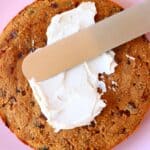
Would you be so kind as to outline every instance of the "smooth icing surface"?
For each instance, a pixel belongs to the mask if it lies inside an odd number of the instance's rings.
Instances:
[[[103,109],[106,105],[102,99],[101,100],[101,96],[106,90],[106,84],[102,81],[98,81],[98,73],[104,73],[109,74],[113,73],[115,68],[117,65],[114,60],[114,55],[115,55],[113,51],[109,51],[98,57],[93,60],[80,65],[68,71],[61,73],[54,77],[44,81],[40,82],[35,82],[34,78],[29,82],[33,90],[34,95],[40,106],[43,113],[46,117],[49,124],[54,128],[56,133],[62,129],[74,129],[72,128],[88,125],[93,121],[96,116],[100,114]],[[68,36],[76,32],[78,32],[82,29],[87,27],[95,23],[94,18],[96,14],[96,8],[94,2],[84,2],[76,8],[53,17],[51,23],[48,28],[47,33],[48,40],[47,45],[51,44]],[[100,95],[97,91],[98,87],[102,89],[102,93]]]

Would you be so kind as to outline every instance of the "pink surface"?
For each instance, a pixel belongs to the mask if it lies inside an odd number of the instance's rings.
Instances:
[[[150,150],[150,111],[146,116],[144,120],[137,131],[126,140],[115,148],[115,150]],[[16,15],[18,11],[20,11],[23,7],[32,2],[32,0],[0,0],[0,33],[12,17]],[[32,149],[28,147],[18,140],[15,135],[10,132],[0,120],[0,150],[11,150],[9,149],[16,150],[30,150]],[[134,4],[135,3],[143,1],[144,0],[113,0],[121,4],[126,8]]]

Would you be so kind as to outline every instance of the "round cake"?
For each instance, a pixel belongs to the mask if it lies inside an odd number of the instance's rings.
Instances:
[[[62,130],[58,133],[54,132],[53,128],[48,124],[47,119],[42,113],[39,105],[34,97],[31,87],[27,80],[22,73],[22,64],[23,60],[30,52],[34,52],[38,48],[46,46],[47,42],[46,32],[53,16],[72,9],[78,6],[79,4],[85,0],[38,0],[28,6],[15,17],[8,25],[0,36],[0,115],[8,128],[17,135],[18,138],[25,143],[35,149],[40,150],[109,150],[129,136],[137,128],[150,106],[150,44],[147,39],[143,36],[114,49],[115,55],[115,60],[118,64],[114,73],[108,75],[104,73],[98,76],[99,80],[103,79],[106,84],[107,91],[102,97],[107,105],[103,110],[101,114],[97,116],[93,122],[89,125],[66,130]],[[97,14],[95,17],[95,21],[99,21],[123,10],[121,7],[109,0],[91,0],[96,4]],[[99,88],[97,92],[102,92]]]

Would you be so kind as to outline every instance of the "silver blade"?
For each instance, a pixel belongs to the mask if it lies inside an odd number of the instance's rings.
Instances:
[[[28,55],[25,59],[23,63],[23,72],[25,76],[29,79],[33,77],[38,81],[45,80],[61,72],[71,68],[88,60],[92,59],[108,50],[112,49],[124,43],[142,35],[150,30],[150,16],[149,18],[150,10],[150,1],[148,0],[141,4],[126,10],[113,16],[101,21],[94,25],[86,29],[84,29],[80,32],[66,38],[54,44],[40,49],[33,53]]]

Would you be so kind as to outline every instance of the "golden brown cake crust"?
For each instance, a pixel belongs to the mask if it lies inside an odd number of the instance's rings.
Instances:
[[[21,66],[23,59],[29,52],[46,45],[46,31],[52,17],[56,14],[75,7],[83,0],[57,0],[53,1],[49,0],[38,0],[26,8],[13,19],[6,28],[0,37],[0,115],[8,127],[23,141],[35,149],[40,150],[107,150],[119,143],[132,133],[139,124],[150,105],[150,44],[143,36],[115,49],[116,55],[116,60],[119,64],[114,74],[107,76],[105,74],[105,79],[108,91],[103,97],[107,102],[108,106],[104,110],[101,115],[96,118],[96,124],[93,122],[90,126],[82,127],[71,130],[65,130],[58,133],[54,133],[52,128],[47,124],[46,120],[42,114],[39,107],[34,98],[30,87],[27,81],[24,77],[21,70]],[[96,17],[97,21],[102,19],[122,10],[119,6],[108,0],[93,0],[96,4],[98,13]],[[127,54],[133,56],[136,60],[131,60],[125,56]],[[116,81],[119,85],[112,85],[112,81]],[[35,41],[35,45],[33,45],[33,40]],[[101,75],[98,76],[101,80]]]

